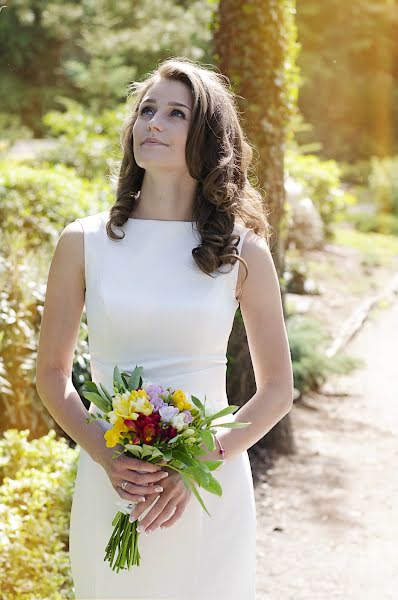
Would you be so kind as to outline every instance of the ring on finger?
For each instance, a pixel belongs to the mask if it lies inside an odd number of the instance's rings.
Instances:
[[[128,483],[127,481],[123,481],[121,484],[121,487],[125,492],[126,488],[126,487]]]

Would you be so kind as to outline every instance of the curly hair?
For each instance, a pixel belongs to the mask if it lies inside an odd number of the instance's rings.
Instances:
[[[161,79],[175,80],[186,84],[193,95],[193,109],[188,131],[185,152],[187,166],[190,174],[198,183],[193,204],[193,218],[201,240],[200,245],[192,249],[192,255],[199,268],[208,276],[225,264],[234,265],[237,259],[244,263],[247,277],[248,269],[246,261],[239,257],[237,247],[241,237],[232,233],[236,222],[254,231],[269,243],[271,226],[267,219],[268,215],[260,194],[248,181],[248,170],[253,157],[253,149],[244,134],[239,120],[236,96],[229,88],[229,80],[225,75],[211,70],[198,63],[185,58],[176,57],[166,59],[142,81],[135,81],[129,84],[127,99],[133,101],[132,108],[122,126],[120,139],[123,155],[116,183],[116,202],[110,209],[106,229],[108,237],[114,240],[124,239],[125,232],[120,238],[113,232],[112,226],[120,227],[127,221],[137,202],[145,172],[135,161],[133,149],[133,128],[138,116],[141,100],[152,85]]]

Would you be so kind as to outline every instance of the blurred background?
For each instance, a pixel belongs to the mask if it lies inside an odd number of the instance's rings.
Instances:
[[[229,77],[231,88],[238,94],[244,129],[255,148],[253,183],[264,193],[264,203],[271,207],[272,252],[279,279],[293,365],[296,395],[293,410],[250,450],[259,517],[259,600],[304,599],[321,600],[337,589],[335,598],[393,598],[394,584],[389,570],[374,593],[365,578],[330,580],[330,569],[311,554],[299,565],[300,573],[315,566],[319,575],[310,586],[306,577],[298,588],[287,583],[292,566],[287,563],[284,571],[273,571],[265,559],[272,543],[274,557],[285,551],[272,537],[283,505],[288,524],[298,521],[288,497],[309,482],[308,496],[302,495],[300,516],[316,541],[322,528],[322,511],[307,514],[314,476],[330,502],[337,484],[329,480],[325,461],[333,446],[341,462],[336,470],[340,477],[350,457],[358,457],[368,420],[353,428],[348,440],[343,424],[356,419],[353,403],[342,405],[342,399],[356,392],[363,403],[358,409],[374,423],[379,414],[363,387],[358,391],[364,368],[371,383],[379,379],[381,364],[373,365],[369,350],[375,344],[386,365],[394,350],[377,334],[396,331],[396,313],[388,313],[396,304],[398,246],[398,2],[394,0],[240,0],[139,0],[99,1],[0,0],[0,350],[0,575],[3,599],[74,598],[68,555],[69,515],[79,448],[51,417],[38,396],[35,383],[36,353],[49,266],[61,230],[76,218],[105,210],[115,202],[111,176],[122,158],[118,131],[130,107],[126,99],[128,83],[142,78],[164,58],[180,55],[216,68]],[[242,318],[238,308],[228,348],[228,396],[232,404],[244,404],[256,390]],[[83,312],[73,368],[73,382],[77,390],[90,376],[87,322]],[[350,352],[349,341],[384,310],[387,321]],[[392,450],[375,438],[380,463],[392,468]],[[371,485],[374,469],[357,475],[365,488]],[[297,535],[290,552],[296,557],[303,533],[295,529]],[[389,440],[391,419],[382,422],[381,436]],[[324,541],[329,551],[334,551],[335,529]],[[287,479],[292,485],[288,495],[283,488]],[[344,480],[336,488],[348,494]],[[332,427],[331,414],[342,419]],[[278,464],[286,477],[278,479]]]

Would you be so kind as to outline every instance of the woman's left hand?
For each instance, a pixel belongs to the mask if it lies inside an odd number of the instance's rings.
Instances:
[[[159,527],[169,527],[180,518],[183,513],[192,493],[191,491],[187,489],[179,473],[173,469],[165,467],[164,469],[170,474],[160,481],[164,491],[159,493],[159,498],[154,504],[153,497],[148,496],[146,500],[138,504],[134,509],[131,514],[132,519],[137,518],[139,523],[138,528],[147,533],[154,531]],[[153,506],[140,521],[140,517],[153,502]]]

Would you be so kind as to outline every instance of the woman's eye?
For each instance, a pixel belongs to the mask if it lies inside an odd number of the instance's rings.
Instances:
[[[171,114],[175,113],[176,112],[180,114],[184,119],[185,117],[185,113],[184,115],[183,111],[176,109],[174,109]],[[148,106],[141,109],[140,114],[145,114],[145,113],[148,109],[151,110],[152,110],[152,108]]]

